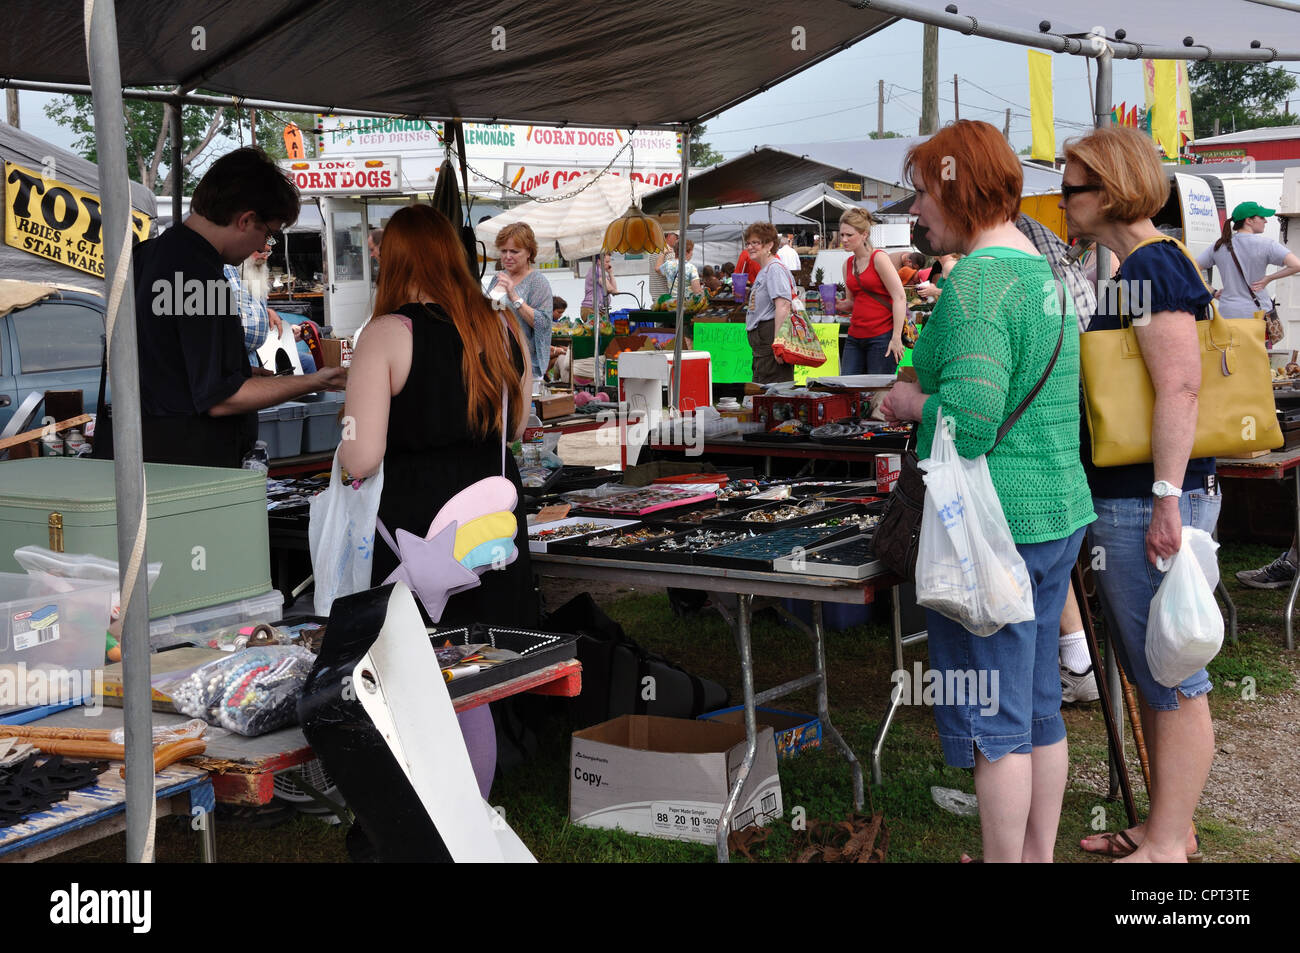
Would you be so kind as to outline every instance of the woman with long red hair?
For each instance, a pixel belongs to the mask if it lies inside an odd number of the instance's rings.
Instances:
[[[399,528],[423,538],[441,506],[472,483],[502,473],[502,442],[519,434],[525,414],[524,396],[531,391],[520,331],[513,317],[494,312],[470,272],[464,249],[448,218],[428,206],[407,206],[393,215],[385,228],[381,249],[382,269],[376,291],[375,315],[358,341],[349,374],[340,462],[355,479],[371,476],[384,464],[384,483],[378,515],[394,536]],[[521,503],[516,507],[518,557],[508,567],[483,573],[479,587],[451,596],[439,621],[443,624],[486,623],[532,627],[537,623],[519,474],[512,455],[506,454],[505,475],[515,486]],[[460,719],[485,798],[495,757],[491,718],[485,705]],[[376,539],[371,585],[380,585],[398,565],[397,555]],[[507,405],[508,434],[501,435],[503,391]]]

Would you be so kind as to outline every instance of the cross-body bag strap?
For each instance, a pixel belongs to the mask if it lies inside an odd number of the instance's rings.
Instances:
[[[860,273],[854,268],[853,275],[860,288],[860,292],[875,300],[883,306],[892,314],[893,302],[892,297],[886,298],[867,288],[863,282],[861,276],[867,269]],[[876,249],[869,258],[867,268],[874,268],[873,264],[875,255],[883,253],[880,249]],[[855,264],[855,258],[850,260],[850,264]]]
[[[1232,258],[1241,277],[1256,306],[1261,310],[1265,310],[1243,269],[1233,247],[1231,238],[1226,243]]]
[[[1032,402],[1040,391],[1053,370],[1062,347],[1066,312],[1064,285],[1057,281],[1058,292],[1060,296],[1062,315],[1062,322],[1057,344],[1046,368],[1039,380],[997,431],[995,442],[988,452],[992,452],[1010,430]]]

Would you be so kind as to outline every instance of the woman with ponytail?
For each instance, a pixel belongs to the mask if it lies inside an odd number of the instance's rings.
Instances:
[[[1219,296],[1219,308],[1223,318],[1246,319],[1255,317],[1256,312],[1269,312],[1276,306],[1265,288],[1272,282],[1300,272],[1300,258],[1279,242],[1264,236],[1267,218],[1275,214],[1275,210],[1262,207],[1253,201],[1238,204],[1224,223],[1220,239],[1197,256],[1197,265],[1203,269],[1218,268],[1222,290]],[[1269,266],[1283,266],[1277,271],[1266,275]]]

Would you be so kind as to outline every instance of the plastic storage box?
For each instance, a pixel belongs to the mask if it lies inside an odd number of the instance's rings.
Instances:
[[[146,464],[147,508],[147,560],[162,563],[162,573],[150,592],[150,615],[156,618],[263,595],[271,589],[265,473],[252,470]],[[40,458],[5,462],[0,487],[0,572],[22,572],[12,553],[20,546],[35,545],[70,553],[87,553],[118,560],[114,468],[112,461],[71,458]]]
[[[259,425],[258,438],[266,443],[268,458],[277,459],[296,456],[301,453],[306,405],[299,402],[290,401],[259,411]]]
[[[324,392],[305,396],[300,400],[304,405],[304,420],[301,447],[301,453],[314,453],[336,450],[341,438],[342,425],[338,415],[346,395],[340,392]]]
[[[150,620],[150,647],[155,651],[186,644],[202,645],[210,633],[235,626],[260,622],[271,622],[282,617],[283,595],[274,589],[262,595],[193,611]]]
[[[95,693],[95,671],[104,668],[105,634],[110,617],[114,586],[110,583],[76,582],[71,587],[22,574],[0,573],[0,713],[64,702],[73,702]]]

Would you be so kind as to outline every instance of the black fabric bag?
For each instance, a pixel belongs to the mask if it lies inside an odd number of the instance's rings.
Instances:
[[[729,695],[725,688],[716,682],[693,675],[663,657],[647,651],[626,635],[621,626],[602,611],[590,594],[584,593],[573,598],[549,617],[545,626],[546,630],[578,634],[578,656],[583,668],[582,694],[571,702],[570,715],[578,728],[585,728],[625,714],[644,714],[669,717],[693,718],[703,713],[729,706]]]

